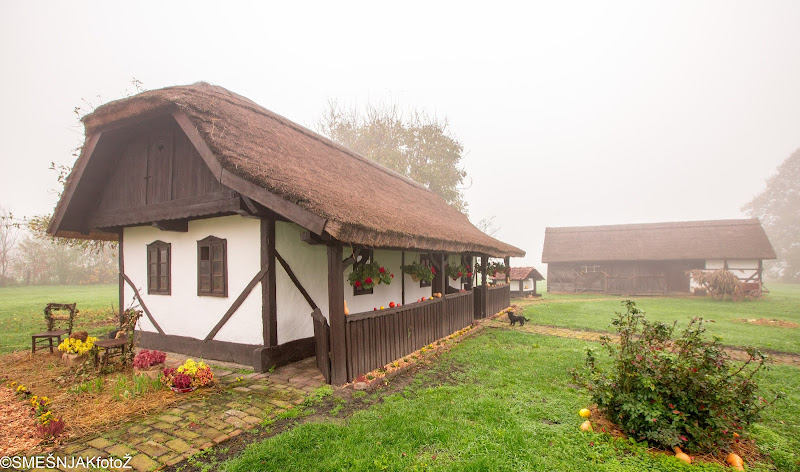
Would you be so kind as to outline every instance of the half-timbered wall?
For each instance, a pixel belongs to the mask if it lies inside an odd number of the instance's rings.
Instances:
[[[260,271],[260,221],[238,215],[189,221],[188,232],[169,232],[146,226],[124,228],[123,251],[126,275],[134,282],[153,317],[167,335],[175,335],[203,340],[214,327],[250,281]],[[197,241],[212,235],[227,240],[228,286],[228,297],[197,296]],[[215,340],[254,345],[263,345],[262,326],[261,291],[256,287],[214,338]],[[146,245],[157,240],[171,243],[171,295],[146,294]],[[143,317],[141,321],[141,330],[151,332],[156,331],[147,318]],[[125,286],[123,294],[126,305],[132,301],[133,293],[130,287]]]
[[[286,261],[300,283],[308,293],[323,315],[328,319],[327,250],[325,245],[309,245],[301,240],[302,229],[294,223],[276,222],[276,250]],[[313,320],[310,314],[312,309],[291,280],[279,262],[277,265],[276,295],[278,344],[314,336]]]

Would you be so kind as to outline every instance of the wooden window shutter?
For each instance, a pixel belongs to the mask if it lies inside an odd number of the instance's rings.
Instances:
[[[147,284],[148,294],[154,294],[171,295],[171,244],[161,241],[155,241],[147,246]]]
[[[198,242],[198,262],[197,268],[198,272],[197,289],[198,296],[212,296],[227,297],[227,241],[213,236],[210,236]]]

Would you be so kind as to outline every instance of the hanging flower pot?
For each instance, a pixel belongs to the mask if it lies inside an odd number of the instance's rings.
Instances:
[[[414,262],[409,265],[405,265],[401,267],[404,273],[409,274],[414,282],[424,281],[429,282],[433,280],[435,273],[435,269],[424,265],[419,262]]]
[[[420,280],[420,279],[419,275],[415,274],[411,274],[411,277],[414,282],[419,282]]]
[[[350,285],[356,288],[370,289],[381,283],[389,285],[392,279],[392,274],[377,262],[372,262],[363,264],[356,264],[348,276],[348,281]]]

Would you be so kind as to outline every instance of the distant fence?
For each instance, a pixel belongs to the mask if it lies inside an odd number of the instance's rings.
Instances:
[[[487,316],[490,316],[510,306],[510,284],[506,284],[500,286],[488,287],[487,292],[488,301],[487,302]]]
[[[472,323],[473,319],[473,291],[447,295],[441,298],[384,310],[354,314],[346,317],[347,365],[348,382],[361,375],[388,364],[460,329]],[[507,289],[505,298],[509,300]]]

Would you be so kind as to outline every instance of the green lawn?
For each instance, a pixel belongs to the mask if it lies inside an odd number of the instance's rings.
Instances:
[[[112,316],[112,305],[115,312],[118,307],[118,285],[53,286],[6,287],[0,289],[0,353],[30,349],[30,335],[46,329],[43,313],[44,306],[49,302],[62,303],[77,303],[77,307],[81,312],[75,320],[75,330],[87,330],[90,334],[95,335],[110,331],[109,320]]]
[[[724,344],[739,346],[752,346],[786,352],[800,353],[800,328],[786,328],[749,324],[733,320],[762,318],[783,320],[800,324],[800,285],[770,283],[771,293],[762,299],[755,301],[723,302],[704,297],[678,297],[672,298],[650,297],[631,297],[637,302],[637,306],[646,312],[649,319],[670,323],[679,319],[679,326],[684,325],[694,315],[715,321],[707,325],[709,333],[721,337]],[[526,317],[539,324],[604,331],[610,331],[611,314],[621,309],[619,302],[621,298],[598,294],[554,295],[544,293],[543,301],[533,303],[525,309]],[[597,298],[615,298],[598,302]],[[513,301],[521,303],[526,301]]]
[[[715,465],[703,464],[684,466],[671,456],[649,453],[644,445],[625,440],[615,440],[604,434],[581,433],[578,428],[582,420],[576,413],[589,402],[588,392],[572,388],[568,368],[582,365],[588,342],[542,336],[515,331],[490,329],[462,343],[438,360],[432,368],[417,375],[410,385],[344,421],[332,420],[302,424],[287,432],[250,446],[242,455],[227,462],[223,471],[278,470],[314,471],[357,470],[550,471],[634,471],[726,470]],[[771,452],[779,470],[798,470],[800,439],[800,369],[782,366],[765,373],[765,384],[788,391],[790,397],[753,430],[764,450]],[[770,470],[766,464],[756,468],[749,464],[748,470]]]

